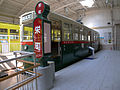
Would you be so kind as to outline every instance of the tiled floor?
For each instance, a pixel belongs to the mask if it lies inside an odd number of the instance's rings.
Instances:
[[[120,51],[103,50],[105,51],[101,51],[96,54],[95,55],[96,59],[93,60],[85,59],[74,64],[66,68],[61,70],[61,71],[56,72],[56,78],[54,86],[55,87],[51,90],[120,90]]]

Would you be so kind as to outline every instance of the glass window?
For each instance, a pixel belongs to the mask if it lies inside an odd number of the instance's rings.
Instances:
[[[84,35],[82,35],[82,40],[84,40]]]
[[[76,25],[74,33],[75,32],[77,32],[78,34],[79,26],[78,28]]]
[[[64,32],[63,30],[64,34],[64,40],[70,40],[70,37],[71,33],[70,35],[71,31],[69,25],[70,24],[64,23]]]
[[[0,28],[0,34],[7,34],[8,33],[8,29],[6,29]]]
[[[65,23],[64,24],[64,28],[69,28],[69,24]]]
[[[75,33],[73,34],[74,40],[78,40],[78,33]]]
[[[78,40],[79,38],[79,34],[78,36],[79,31],[79,27],[75,26],[75,28],[73,32],[74,32],[73,35],[73,40]]]
[[[96,41],[96,34],[94,32],[94,41]]]
[[[60,42],[61,35],[60,32],[61,28],[61,24],[60,21],[52,20],[51,19],[52,23],[52,32],[51,33],[52,41],[59,42]]]
[[[81,40],[82,36],[80,32],[79,36],[79,40]]]
[[[64,31],[64,40],[69,40],[70,38],[70,33],[66,31]]]
[[[6,29],[0,28],[0,39],[8,39],[8,35],[7,37],[8,33],[8,29]]]
[[[10,39],[19,39],[19,30],[11,29],[10,30]]]
[[[10,33],[14,34],[19,35],[19,30],[10,29]]]
[[[88,37],[88,41],[91,41],[91,38],[89,34]]]
[[[81,41],[82,39],[83,29],[80,29],[79,33],[80,31],[80,36],[79,37]]]
[[[88,34],[87,30],[84,30],[84,40],[88,40],[88,35],[87,32]]]
[[[5,35],[4,37],[4,35],[0,35],[0,39],[8,39],[8,36]]]
[[[24,34],[23,39],[26,40],[32,40],[33,32],[33,31],[32,27],[24,27],[23,34],[24,32],[23,36]]]

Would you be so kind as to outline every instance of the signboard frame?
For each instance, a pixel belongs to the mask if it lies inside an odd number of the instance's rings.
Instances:
[[[51,21],[45,20],[44,19],[42,24],[43,28],[43,34],[44,32],[44,23],[46,23],[50,24],[50,45],[52,43],[51,38],[51,29],[52,29],[51,25]],[[45,54],[44,43],[45,45],[44,40],[44,33],[43,36],[43,55],[50,55],[51,53],[52,52],[46,53]],[[50,50],[51,49],[50,51],[52,50],[50,46]]]

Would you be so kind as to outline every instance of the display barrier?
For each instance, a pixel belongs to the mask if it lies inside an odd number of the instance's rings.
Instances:
[[[54,63],[53,61],[49,61],[48,63],[49,65],[45,67],[40,67],[40,64],[38,63],[36,63],[35,53],[30,52],[16,51],[14,52],[15,58],[8,59],[3,61],[0,61],[0,65],[1,64],[11,61],[16,60],[16,71],[18,71],[14,73],[5,77],[1,78],[0,77],[0,82],[5,82],[3,81],[13,78],[11,77],[16,77],[17,83],[8,87],[7,86],[5,90],[11,90],[9,89],[16,90],[14,89],[24,90],[22,89],[31,90],[29,89],[36,90],[48,90],[53,87],[55,76],[55,72]],[[28,68],[24,69],[21,67],[17,67],[17,63],[20,62],[22,62],[32,64],[32,66]],[[34,62],[26,61],[19,59],[25,57],[30,57],[28,56],[33,56],[34,58]],[[17,53],[21,54],[21,56],[17,57]],[[34,71],[31,71],[31,69],[34,69]]]

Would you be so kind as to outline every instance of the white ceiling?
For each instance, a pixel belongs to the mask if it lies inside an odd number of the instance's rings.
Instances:
[[[66,16],[76,20],[77,19],[81,16],[84,16],[85,12],[93,9],[99,9],[110,8],[112,2],[113,4],[113,6],[116,7],[120,7],[120,0],[94,0],[94,4],[93,7],[89,8],[81,5],[79,2],[80,1],[84,1],[82,0],[0,0],[0,16],[3,16],[1,17],[0,18],[1,21],[2,17],[9,17],[14,19],[18,19],[20,15],[26,12],[34,10],[34,9],[36,5],[39,1],[43,1],[49,4],[52,12],[55,12]],[[107,2],[109,3],[106,3]]]

